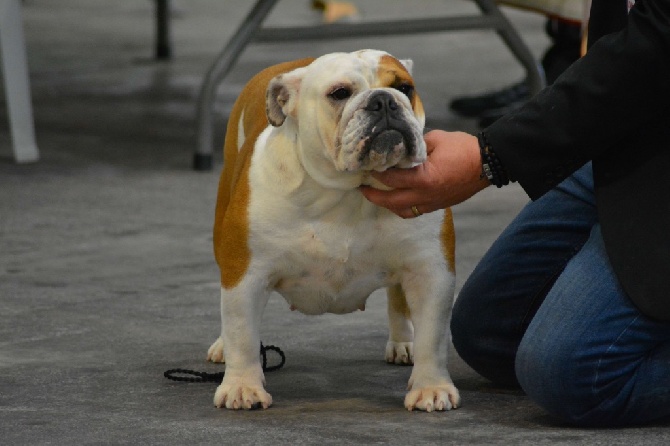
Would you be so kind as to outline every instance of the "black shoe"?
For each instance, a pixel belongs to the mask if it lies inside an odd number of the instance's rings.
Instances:
[[[450,103],[450,109],[461,116],[466,117],[500,116],[526,102],[530,97],[530,90],[528,86],[524,81],[498,91],[477,96],[463,97],[455,99]]]

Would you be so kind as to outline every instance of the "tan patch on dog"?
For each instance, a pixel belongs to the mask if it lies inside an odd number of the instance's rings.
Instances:
[[[403,84],[408,84],[414,87],[414,82],[411,75],[398,59],[389,55],[385,55],[381,57],[378,69],[378,77],[381,87],[396,88]],[[414,91],[410,100],[414,112],[417,117],[424,118],[425,114],[422,102],[419,97],[417,92]]]
[[[249,229],[248,210],[250,194],[248,172],[254,145],[257,138],[268,125],[266,114],[266,90],[271,79],[278,75],[309,64],[314,60],[309,58],[279,64],[265,69],[252,78],[241,92],[229,116],[224,147],[224,164],[219,183],[213,235],[215,257],[220,268],[222,287],[229,289],[235,287],[245,274],[250,262],[251,255],[248,244]],[[244,143],[238,150],[238,134],[241,129],[244,133]]]
[[[455,273],[455,234],[451,209],[446,209],[442,225],[440,237],[442,245],[443,252],[448,264],[448,268],[450,272]]]
[[[390,305],[393,310],[399,314],[403,315],[409,320],[411,315],[410,309],[408,305],[404,291],[400,285],[396,285],[388,288],[387,293],[387,297]]]

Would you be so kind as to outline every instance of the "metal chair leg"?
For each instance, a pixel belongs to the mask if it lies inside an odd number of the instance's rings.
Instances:
[[[197,138],[193,164],[195,170],[212,170],[212,142],[213,138],[212,125],[213,104],[217,88],[221,81],[230,71],[240,55],[252,38],[254,32],[259,28],[278,0],[259,0],[254,6],[224,49],[217,57],[207,73],[200,91],[197,107]]]
[[[0,0],[0,52],[2,56],[2,65],[12,142],[15,160],[19,163],[32,162],[39,160],[39,152],[35,141],[34,126],[25,45],[20,0]]]
[[[499,24],[496,31],[501,38],[511,51],[517,60],[523,65],[526,70],[526,81],[533,95],[539,92],[547,84],[542,66],[535,58],[523,41],[513,26],[497,7],[493,0],[475,0],[479,8],[486,14],[497,18]]]
[[[170,0],[156,0],[156,31],[155,54],[155,58],[158,60],[170,60],[172,57],[172,49],[170,21]]]

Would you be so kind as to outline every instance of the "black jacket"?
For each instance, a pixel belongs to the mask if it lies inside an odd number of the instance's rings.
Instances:
[[[596,201],[604,240],[611,263],[625,291],[644,314],[656,319],[670,320],[670,0],[639,0],[627,15],[625,0],[593,0],[589,28],[589,49],[586,55],[575,63],[552,85],[546,88],[519,110],[502,118],[485,130],[489,142],[512,179],[517,180],[532,199],[538,198],[588,161],[593,160]]]

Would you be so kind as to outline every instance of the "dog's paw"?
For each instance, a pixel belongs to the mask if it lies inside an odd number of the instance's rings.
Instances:
[[[460,405],[460,396],[456,387],[452,383],[442,384],[442,385],[414,388],[407,393],[404,404],[409,411],[416,409],[428,412],[437,411],[443,411],[455,409]]]
[[[211,362],[218,363],[225,363],[224,348],[223,341],[220,336],[210,347],[207,354],[207,360]]]
[[[413,342],[398,342],[388,341],[386,347],[385,358],[388,363],[407,365],[413,365]]]
[[[267,409],[272,403],[272,398],[270,394],[266,392],[261,384],[246,383],[244,379],[232,380],[228,383],[224,377],[222,384],[217,388],[214,398],[214,403],[217,408],[238,409],[256,409],[260,408]]]

